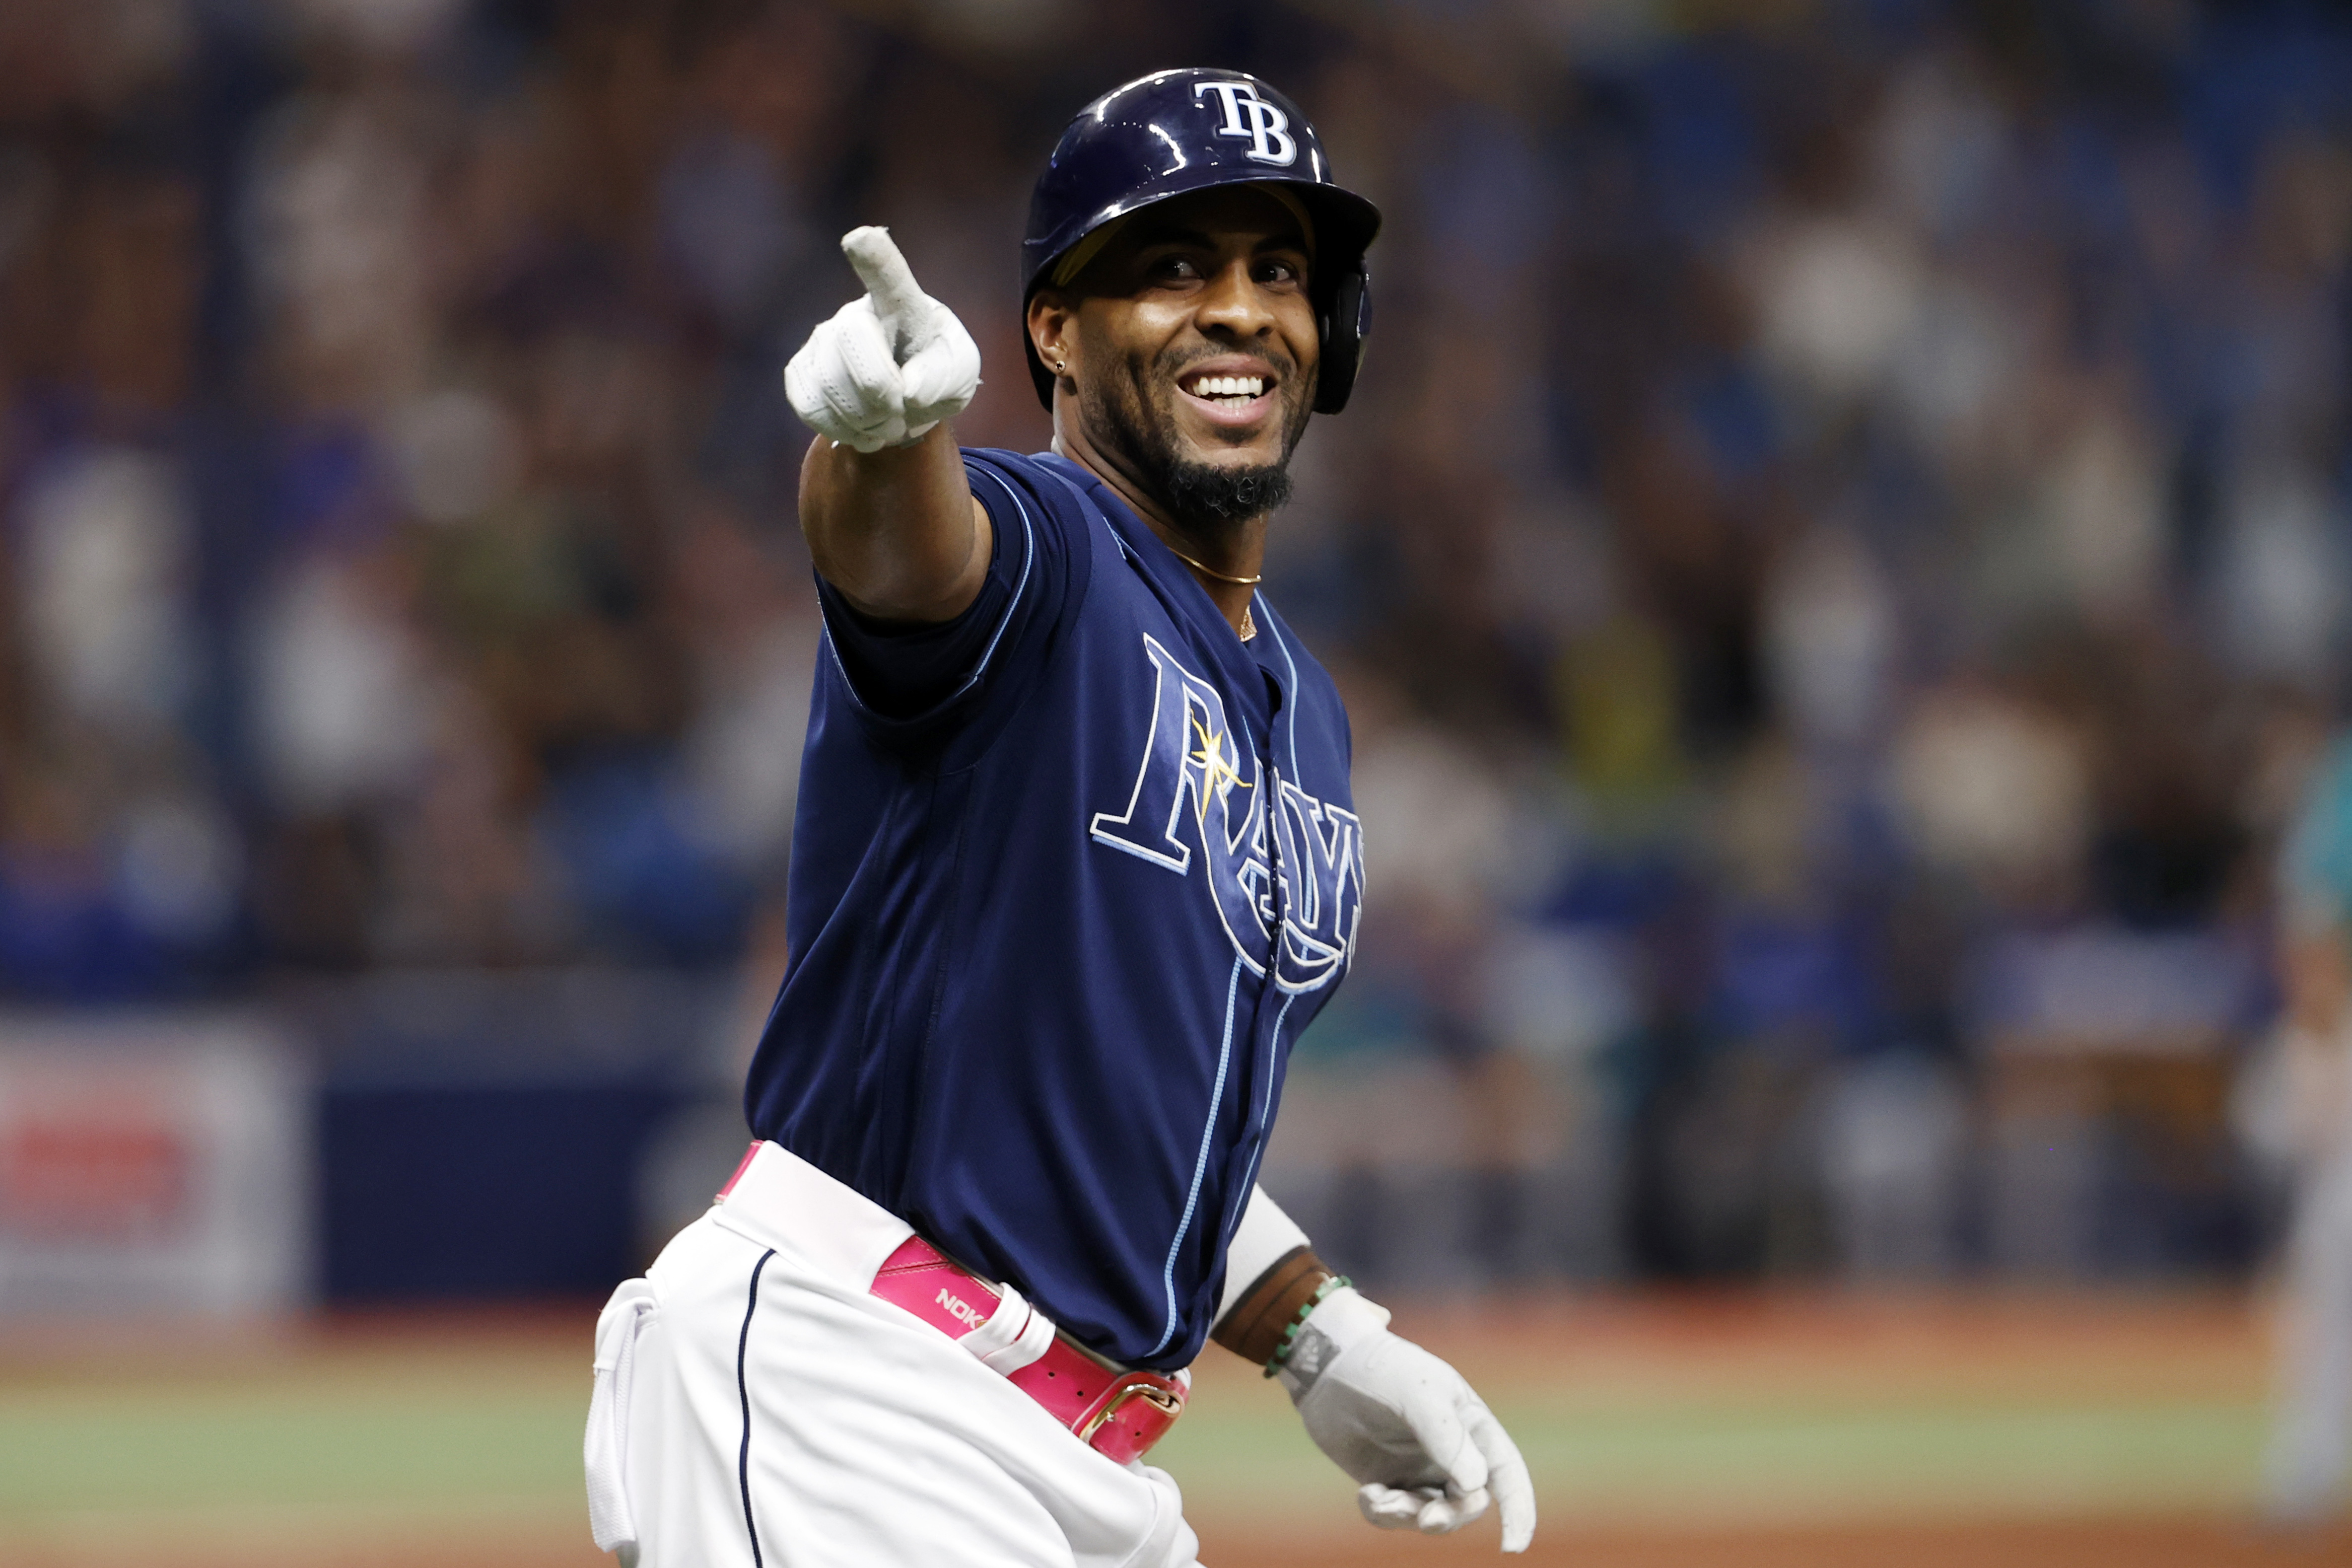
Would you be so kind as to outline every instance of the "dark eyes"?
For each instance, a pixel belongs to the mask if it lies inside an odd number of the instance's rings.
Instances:
[[[1181,255],[1168,255],[1152,263],[1150,269],[1155,280],[1168,283],[1197,281],[1206,277],[1202,267],[1195,259]],[[1256,282],[1271,285],[1294,285],[1301,281],[1300,270],[1289,262],[1276,258],[1267,258],[1253,263],[1252,274]]]

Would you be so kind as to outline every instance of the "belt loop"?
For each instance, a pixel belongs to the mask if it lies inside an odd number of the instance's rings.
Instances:
[[[992,1286],[998,1296],[997,1303],[987,1318],[957,1338],[957,1343],[985,1364],[993,1354],[1011,1348],[1033,1319],[1039,1317],[1020,1291],[1009,1283],[997,1283]]]
[[[1055,1325],[1042,1312],[1031,1310],[1018,1334],[1011,1343],[982,1356],[982,1364],[1001,1375],[1008,1377],[1042,1359],[1055,1342]]]

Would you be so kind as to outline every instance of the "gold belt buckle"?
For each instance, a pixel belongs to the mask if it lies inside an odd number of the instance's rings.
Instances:
[[[1184,1405],[1181,1398],[1152,1383],[1138,1381],[1117,1390],[1098,1412],[1092,1416],[1077,1433],[1082,1441],[1090,1440],[1094,1434],[1129,1400],[1139,1396],[1162,1413],[1172,1417],[1180,1414]]]

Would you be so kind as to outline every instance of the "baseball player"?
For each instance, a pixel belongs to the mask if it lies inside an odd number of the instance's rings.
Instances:
[[[2280,1523],[2315,1522],[2340,1509],[2347,1459],[2352,1459],[2352,741],[2340,741],[2315,769],[2282,851],[2280,872],[2280,976],[2286,1006],[2278,1034],[2294,1201],[2287,1248],[2276,1410],[2266,1470],[2266,1513]]]
[[[1246,74],[1190,68],[1129,82],[1078,113],[1036,185],[1023,254],[1028,369],[1055,432],[1048,454],[958,449],[949,423],[978,387],[978,350],[878,228],[843,241],[866,292],[814,331],[784,372],[790,403],[814,430],[799,499],[827,627],[812,711],[787,900],[791,962],[748,1078],[753,1150],[724,1193],[603,1314],[586,1453],[596,1540],[648,1568],[908,1564],[1190,1565],[1198,1549],[1171,1479],[1139,1461],[1184,1406],[1189,1365],[1210,1338],[1282,1378],[1311,1437],[1355,1480],[1372,1524],[1445,1532],[1498,1507],[1506,1551],[1524,1550],[1535,1525],[1529,1479],[1512,1441],[1457,1372],[1387,1328],[1388,1314],[1329,1271],[1255,1181],[1292,1044],[1346,973],[1363,894],[1363,846],[1349,800],[1348,723],[1332,683],[1256,588],[1265,532],[1308,416],[1345,407],[1369,321],[1365,260],[1378,211],[1336,183],[1315,131],[1286,98]]]

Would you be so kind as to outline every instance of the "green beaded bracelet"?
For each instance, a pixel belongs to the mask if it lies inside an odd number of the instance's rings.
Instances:
[[[1297,1336],[1307,1319],[1328,1296],[1338,1290],[1350,1286],[1353,1281],[1343,1275],[1329,1275],[1318,1284],[1313,1295],[1303,1301],[1284,1331],[1264,1370],[1264,1376],[1271,1378],[1283,1367],[1294,1348]]]

